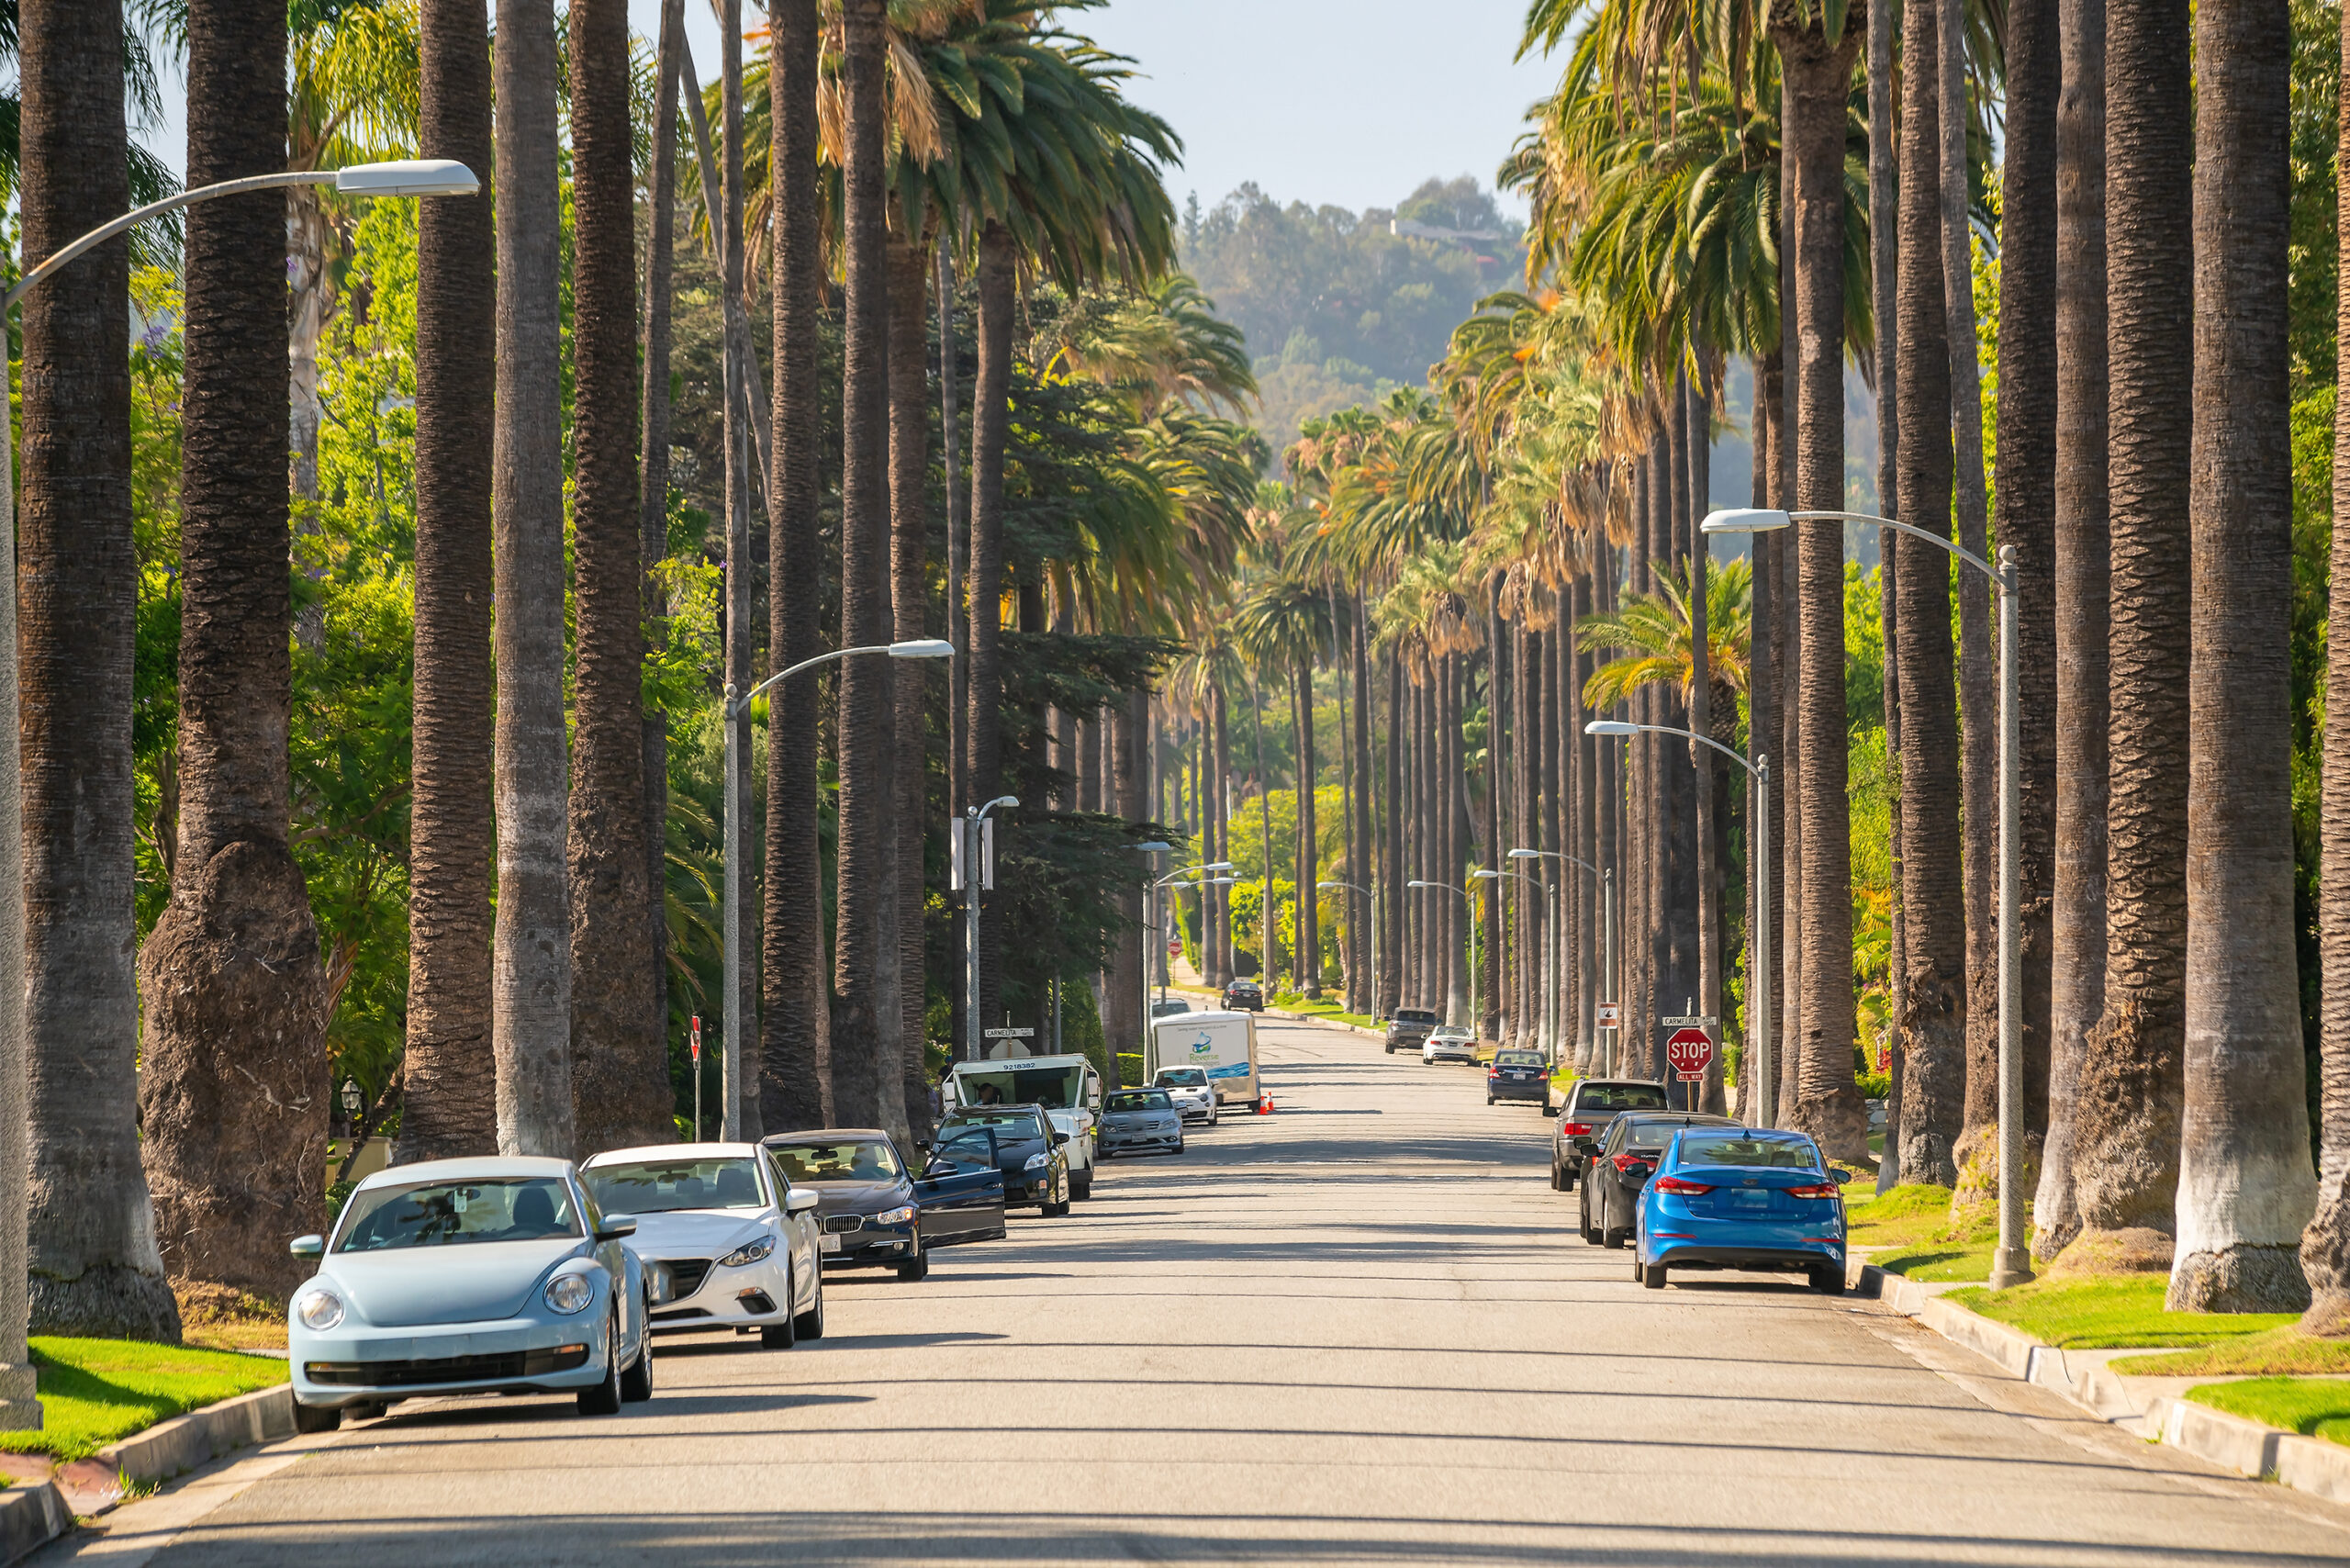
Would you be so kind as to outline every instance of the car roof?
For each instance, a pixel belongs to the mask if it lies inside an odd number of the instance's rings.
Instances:
[[[771,1147],[814,1145],[855,1141],[890,1141],[890,1135],[881,1129],[867,1128],[834,1128],[830,1129],[805,1129],[790,1133],[768,1135],[762,1139],[763,1145]]]
[[[704,1142],[636,1147],[599,1152],[583,1163],[582,1169],[599,1167],[625,1160],[696,1159],[728,1158],[749,1158],[756,1153],[759,1146],[747,1142]]]
[[[364,1178],[358,1188],[372,1188],[438,1180],[452,1181],[532,1178],[559,1178],[571,1173],[574,1168],[569,1160],[550,1158],[518,1156],[486,1156],[412,1162],[390,1167]]]
[[[946,1113],[944,1119],[951,1121],[979,1114],[991,1115],[1016,1112],[1030,1111],[1043,1114],[1046,1108],[1034,1102],[1006,1102],[995,1103],[958,1105]]]

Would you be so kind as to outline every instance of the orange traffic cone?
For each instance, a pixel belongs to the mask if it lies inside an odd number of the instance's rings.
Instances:
[[[1261,1092],[1257,1107],[1257,1114],[1272,1114],[1274,1108],[1273,1102],[1270,1091]]]

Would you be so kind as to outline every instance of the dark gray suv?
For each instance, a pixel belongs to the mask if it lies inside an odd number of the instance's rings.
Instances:
[[[1431,1009],[1398,1007],[1387,1022],[1384,1041],[1386,1054],[1394,1054],[1399,1048],[1417,1052],[1439,1021],[1437,1012]]]

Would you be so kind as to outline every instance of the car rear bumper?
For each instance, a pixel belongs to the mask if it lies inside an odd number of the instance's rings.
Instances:
[[[1489,1081],[1489,1093],[1495,1099],[1524,1100],[1539,1103],[1547,1100],[1547,1084],[1538,1081]]]
[[[1671,1267],[1771,1272],[1805,1271],[1825,1266],[1844,1267],[1845,1250],[1842,1243],[1693,1243],[1657,1239],[1642,1247],[1643,1260]]]

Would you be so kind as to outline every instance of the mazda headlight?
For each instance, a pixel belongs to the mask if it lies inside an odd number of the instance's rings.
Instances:
[[[1029,1157],[1025,1163],[1024,1169],[1028,1170],[1039,1170],[1046,1168],[1049,1162],[1048,1153],[1041,1151]]]
[[[872,1216],[870,1223],[879,1226],[892,1226],[911,1224],[915,1221],[918,1211],[914,1205],[903,1205]]]
[[[595,1293],[591,1282],[583,1275],[573,1273],[558,1274],[551,1281],[544,1291],[544,1299],[549,1307],[559,1314],[569,1315],[583,1311],[593,1302]]]
[[[763,1236],[739,1247],[720,1260],[722,1266],[739,1267],[764,1260],[771,1254],[775,1247],[775,1239],[770,1236]]]
[[[296,1315],[307,1328],[321,1332],[330,1330],[340,1324],[344,1315],[344,1304],[332,1292],[322,1289],[313,1289],[303,1294],[295,1304]]]

